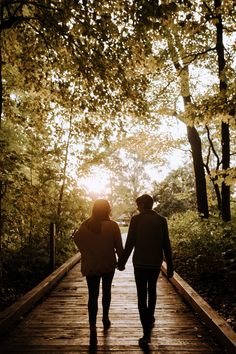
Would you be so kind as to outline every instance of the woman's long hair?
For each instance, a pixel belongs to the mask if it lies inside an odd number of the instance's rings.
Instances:
[[[92,210],[92,214],[90,218],[85,222],[86,227],[91,231],[95,233],[100,233],[101,229],[102,221],[109,220],[110,220],[109,214],[110,216],[111,209],[110,205],[108,201],[104,199],[97,199],[94,203]]]

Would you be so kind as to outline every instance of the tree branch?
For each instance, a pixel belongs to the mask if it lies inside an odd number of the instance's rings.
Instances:
[[[213,153],[215,156],[217,160],[217,168],[218,170],[221,163],[220,159],[216,151],[212,140],[210,136],[210,131],[208,126],[206,124],[205,128],[206,128],[208,140],[210,144],[211,150],[212,148]]]
[[[187,63],[189,64],[193,62],[197,57],[204,55],[209,52],[212,51],[216,50],[216,45],[215,47],[206,49],[207,50],[197,53],[189,54],[183,57],[182,60],[183,60],[189,57],[191,58],[192,56],[192,59]]]

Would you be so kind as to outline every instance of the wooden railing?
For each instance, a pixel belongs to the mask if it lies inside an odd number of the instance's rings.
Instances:
[[[7,332],[10,327],[18,321],[19,321],[22,316],[27,312],[44,296],[57,284],[60,280],[75,264],[79,262],[80,258],[80,254],[78,253],[72,257],[66,262],[53,272],[46,278],[30,291],[23,296],[16,302],[0,313],[0,336]]]
[[[223,347],[227,349],[229,353],[236,354],[236,333],[232,329],[228,323],[206,302],[193,288],[176,273],[175,273],[174,277],[170,279],[170,281],[176,289],[185,299],[188,303],[199,315],[206,324],[212,331],[214,333],[217,340]],[[162,270],[165,275],[167,275],[167,267],[164,261],[162,265]]]

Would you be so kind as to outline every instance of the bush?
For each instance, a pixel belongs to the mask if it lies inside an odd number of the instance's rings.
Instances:
[[[28,291],[38,284],[45,276],[49,274],[49,261],[47,249],[43,249],[40,245],[31,245],[31,248],[27,245],[19,250],[9,249],[4,253],[3,266],[2,280],[3,286],[1,286],[0,295],[1,304],[0,311],[14,302],[21,296]]]
[[[216,309],[220,311],[226,318],[233,321],[235,326],[235,315],[233,306],[236,302],[236,227],[235,219],[231,222],[226,223],[213,216],[206,220],[200,219],[196,213],[191,211],[184,214],[175,214],[169,221],[170,238],[171,238],[175,268],[177,272]]]

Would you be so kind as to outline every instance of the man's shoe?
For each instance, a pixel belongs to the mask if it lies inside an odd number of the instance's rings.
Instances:
[[[139,339],[139,346],[142,347],[148,347],[148,345],[150,342],[150,337],[143,336],[143,337]]]
[[[108,330],[110,328],[111,324],[110,320],[107,318],[108,319],[103,319],[103,322],[104,330]]]
[[[92,327],[91,329],[90,327],[90,343],[89,341],[90,350],[94,350],[97,346],[97,334],[96,327]]]

